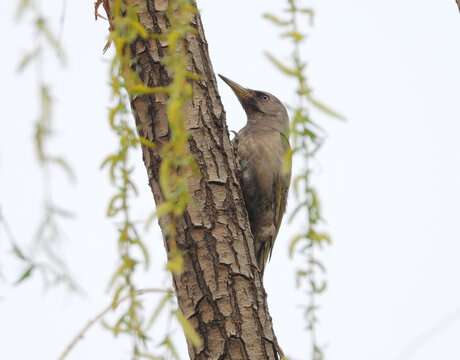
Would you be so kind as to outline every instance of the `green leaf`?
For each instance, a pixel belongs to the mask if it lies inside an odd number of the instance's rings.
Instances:
[[[166,156],[168,157],[164,157],[162,162],[160,166],[159,175],[159,181],[160,185],[165,197],[168,199],[171,195],[171,188],[170,184],[171,176],[172,160],[170,156]],[[166,150],[166,146],[171,146],[171,140],[170,139],[170,143],[164,147]]]
[[[108,288],[111,288],[119,277],[121,277],[125,272],[126,271],[132,271],[137,263],[132,259],[127,257],[128,256],[123,256],[122,259],[122,264],[121,264],[113,275],[109,282]]]
[[[14,245],[13,248],[13,254],[19,258],[19,259],[23,260],[27,260],[26,256],[23,253],[20,248],[16,245]]]
[[[60,157],[51,157],[50,156],[49,161],[57,165],[62,168],[67,175],[68,175],[69,179],[71,182],[75,182],[76,181],[76,177],[74,172],[72,168],[70,166],[65,160],[64,158]]]
[[[154,149],[156,145],[155,143],[151,141],[144,137],[140,136],[139,135],[138,140],[141,144],[141,145]]]
[[[320,110],[326,113],[343,121],[347,120],[346,119],[345,117],[333,110],[326,105],[312,97],[311,95],[307,95],[307,97],[312,104],[313,105]]]
[[[116,154],[111,155],[104,159],[103,163],[101,165],[101,169],[107,165],[108,164],[110,164],[110,168],[109,173],[110,179],[112,182],[112,184],[115,180],[115,167],[120,160],[121,162],[121,158],[120,153]]]
[[[124,113],[126,110],[123,102],[120,101],[118,105],[110,109],[109,114],[109,121],[112,128],[112,129],[116,129],[115,122],[115,116],[120,113]]]
[[[48,43],[55,52],[56,56],[61,62],[62,65],[65,65],[66,61],[65,53],[64,52],[60,44],[58,39],[53,33],[50,29],[46,20],[45,19],[40,17],[36,21],[36,25],[38,29],[44,36]]]
[[[324,273],[326,273],[326,269],[322,263],[317,260],[313,258],[310,258],[309,260],[309,264],[317,267]]]
[[[310,275],[311,273],[311,271],[302,270],[298,270],[296,273],[295,282],[296,280],[296,286],[298,289],[301,285],[301,283],[302,279]]]
[[[134,242],[134,243],[138,245],[142,252],[144,260],[145,266],[145,270],[147,270],[149,266],[150,258],[148,250],[145,245],[140,239],[141,238],[136,238]],[[133,229],[134,231],[134,226]]]
[[[319,287],[316,283],[312,283],[311,285],[312,289],[315,294],[319,294],[325,291],[327,287],[327,283],[323,281]]]
[[[202,345],[202,340],[191,324],[188,319],[186,319],[182,312],[178,309],[178,310],[174,312],[183,329],[185,334],[186,338],[190,340],[193,345],[197,347],[201,347]]]
[[[288,75],[292,76],[297,77],[301,74],[298,69],[293,69],[283,64],[272,55],[270,53],[266,52],[265,53],[266,57],[282,72]]]
[[[168,88],[162,87],[148,87],[140,83],[136,83],[138,84],[130,84],[126,86],[128,92],[133,95],[151,94],[168,93]]]
[[[308,209],[308,205],[307,201],[302,201],[304,202],[299,203],[290,215],[288,222],[292,222],[294,218],[295,218],[299,211],[303,209],[307,210]]]
[[[310,239],[315,242],[320,243],[324,241],[328,243],[331,243],[331,240],[329,235],[325,233],[317,233],[316,231],[312,230],[310,230],[307,235],[309,239]]]
[[[47,205],[46,208],[49,211],[56,214],[66,218],[71,218],[75,216],[75,214],[69,211],[62,208],[60,208],[54,205]]]
[[[119,193],[112,197],[112,198],[109,203],[107,211],[107,215],[108,217],[112,217],[116,215],[122,208],[121,206],[119,207],[115,207],[115,203],[117,200],[125,198],[126,195],[122,193]]]
[[[31,0],[20,0],[17,9],[16,16],[16,20],[18,20],[19,21],[23,15],[26,9],[30,7],[31,3]]]
[[[268,20],[277,25],[282,26],[286,26],[292,23],[289,21],[279,19],[278,17],[272,14],[268,13],[264,13],[262,17]]]
[[[118,302],[121,292],[128,286],[124,283],[120,285],[119,285],[114,294],[112,304],[112,308],[114,309],[119,305]]]
[[[130,188],[133,192],[135,196],[138,196],[138,192],[137,188],[133,182],[132,183],[131,179],[127,178],[124,180],[126,181],[126,185],[125,185],[128,190]]]
[[[290,257],[292,257],[294,253],[295,248],[298,243],[300,240],[305,238],[305,234],[300,234],[296,236],[295,236],[291,241],[289,245],[288,253]]]
[[[29,64],[41,54],[41,49],[42,48],[38,47],[36,48],[30,52],[24,55],[20,61],[17,70],[18,72],[22,72]]]
[[[24,281],[25,279],[29,278],[32,274],[32,273],[36,266],[34,265],[36,264],[31,264],[26,270],[14,284],[17,285]]]
[[[294,31],[290,31],[281,34],[281,37],[287,37],[292,39],[296,42],[300,42],[304,40],[306,36],[298,32]]]
[[[303,8],[298,10],[303,14],[309,15],[309,25],[312,26],[313,26],[314,20],[314,10],[310,8]]]
[[[177,251],[171,251],[170,254],[168,262],[166,266],[166,269],[170,271],[174,274],[180,274],[183,272],[184,264],[184,260],[181,252]]]
[[[299,185],[300,181],[304,180],[307,185],[308,183],[308,179],[310,172],[311,171],[307,171],[303,174],[299,175],[295,177],[292,183],[293,188],[296,195],[297,197],[299,194]]]
[[[179,360],[180,360],[180,358],[178,354],[174,345],[170,339],[169,336],[166,336],[166,337],[163,342],[163,343],[168,349],[171,353],[171,355],[174,359]]]
[[[160,217],[167,214],[171,213],[174,209],[174,204],[171,202],[165,202],[156,206],[156,216]]]
[[[131,25],[136,33],[136,35],[140,35],[144,39],[148,37],[148,32],[142,24],[138,21],[133,21]]]

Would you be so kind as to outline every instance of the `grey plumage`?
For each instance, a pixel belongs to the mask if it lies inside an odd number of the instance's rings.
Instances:
[[[219,75],[232,89],[242,105],[247,115],[247,124],[239,131],[234,140],[235,151],[239,168],[239,177],[245,203],[254,239],[255,254],[259,270],[263,274],[266,263],[272,251],[280,226],[285,209],[291,175],[291,168],[283,169],[283,163],[286,153],[290,148],[288,137],[289,118],[284,105],[274,96],[266,92],[247,89],[224,77]]]

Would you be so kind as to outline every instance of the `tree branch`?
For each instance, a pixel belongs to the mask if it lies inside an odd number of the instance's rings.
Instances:
[[[114,310],[122,303],[128,299],[132,295],[128,294],[118,300],[115,304],[111,303],[102,311],[89,321],[77,334],[57,359],[58,360],[64,360],[68,354],[78,342],[79,340],[83,339],[85,334],[93,325],[104,317],[109,311]],[[158,289],[142,289],[137,292],[137,295],[141,295],[149,293],[170,293],[172,290]]]

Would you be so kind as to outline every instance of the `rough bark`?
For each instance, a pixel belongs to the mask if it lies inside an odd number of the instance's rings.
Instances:
[[[185,268],[182,274],[172,276],[179,306],[203,340],[203,345],[198,349],[188,341],[190,359],[248,359],[252,360],[279,359],[280,350],[274,334],[261,278],[256,266],[251,233],[241,191],[235,172],[235,160],[215,77],[210,60],[200,17],[196,15],[191,22],[198,34],[187,34],[184,45],[189,59],[188,70],[199,75],[201,79],[193,82],[193,99],[184,106],[187,114],[186,128],[189,133],[188,151],[194,156],[202,176],[190,175],[189,187],[192,200],[184,214],[176,219],[176,242],[179,249],[184,251]],[[166,115],[167,99],[165,94],[137,96],[131,103],[139,134],[157,144],[156,148],[143,147],[143,157],[156,205],[161,204],[164,200],[159,184],[160,151],[169,140],[168,120]],[[168,86],[171,79],[161,60],[167,53],[166,44],[158,40],[137,39],[131,46],[134,66],[146,86]],[[138,19],[149,32],[161,33],[168,27],[169,21],[165,11],[168,5],[168,0],[143,0]],[[164,235],[172,219],[163,215],[159,220]],[[168,237],[164,236],[167,250],[172,249]]]

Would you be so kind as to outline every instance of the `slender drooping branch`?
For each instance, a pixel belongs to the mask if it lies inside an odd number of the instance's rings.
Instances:
[[[117,300],[115,304],[112,302],[102,311],[97,314],[96,316],[89,320],[87,324],[82,328],[66,347],[65,349],[57,359],[60,360],[64,360],[68,354],[75,346],[84,336],[89,329],[100,320],[108,313],[115,310],[119,305],[129,299],[130,295],[129,293],[123,297]],[[172,293],[172,290],[158,289],[144,289],[137,291],[137,295],[141,295],[151,293]]]

